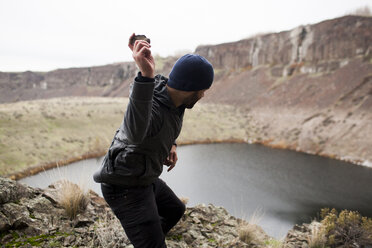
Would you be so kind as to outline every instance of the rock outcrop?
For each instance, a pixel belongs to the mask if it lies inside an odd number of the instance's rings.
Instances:
[[[75,190],[82,190],[78,185],[65,181],[58,181],[44,189],[34,188],[18,183],[13,180],[0,177],[0,247],[116,247],[133,248],[125,234],[118,220],[102,197],[92,191],[86,192],[86,206],[73,218],[68,214],[63,206],[61,197],[66,189],[66,182]],[[294,225],[283,240],[276,240],[267,235],[260,226],[231,216],[223,207],[201,204],[193,207],[188,207],[184,215],[177,225],[170,231],[166,237],[167,246],[171,248],[214,248],[219,247],[250,248],[277,247],[288,248],[323,247],[326,242],[325,236],[321,232],[322,224],[314,219],[310,224]],[[354,247],[361,247],[356,242]]]
[[[199,46],[196,50],[196,52],[208,58],[217,70],[225,69],[242,70],[256,67],[262,65],[269,65],[273,67],[272,72],[273,76],[282,76],[291,75],[297,67],[301,67],[301,63],[311,63],[315,67],[302,67],[302,72],[309,72],[332,71],[340,66],[340,60],[349,59],[358,56],[372,53],[371,48],[372,32],[370,28],[372,24],[372,17],[350,16],[346,16],[310,25],[300,26],[294,29],[277,33],[270,33],[239,41],[211,46]]]
[[[42,99],[63,96],[117,96],[116,94],[123,92],[127,94],[129,85],[135,75],[136,69],[134,62],[125,62],[108,65],[83,68],[76,68],[60,69],[48,72],[36,72],[28,71],[20,73],[12,73],[0,72],[0,103],[25,100]]]
[[[89,203],[84,213],[78,215],[76,219],[70,220],[59,203],[58,193],[61,185],[60,182],[50,186],[45,190],[26,186],[9,179],[0,178],[0,216],[0,243],[6,247],[31,247],[35,246],[48,247],[55,247],[86,246],[94,247],[98,243],[93,224],[100,218],[110,214],[103,202],[94,192],[90,192]]]
[[[312,242],[313,242],[317,239],[320,240],[319,236],[317,237],[315,236],[319,234],[319,230],[322,224],[318,222],[314,220],[314,221],[309,224],[305,223],[301,225],[297,225],[297,224],[290,230],[288,232],[284,240],[283,245],[284,248],[297,248],[299,247],[304,248],[308,248],[312,247],[308,244]],[[318,247],[316,246],[314,245],[314,247]]]
[[[31,247],[35,246],[44,247],[132,247],[125,234],[119,222],[103,199],[92,191],[87,192],[88,202],[85,210],[77,215],[75,219],[69,218],[60,203],[60,191],[63,190],[61,181],[55,183],[44,190],[37,188],[32,188],[18,183],[12,180],[0,177],[0,242],[3,247]],[[263,247],[265,241],[271,240],[259,226],[253,227],[255,238],[246,243],[240,240],[238,231],[240,226],[245,222],[228,214],[224,208],[211,205],[200,205],[188,208],[182,219],[167,236],[166,241],[170,248],[192,247]]]

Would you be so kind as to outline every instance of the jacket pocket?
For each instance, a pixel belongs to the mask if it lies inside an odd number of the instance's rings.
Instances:
[[[106,154],[99,168],[93,175],[93,179],[96,183],[100,183],[104,182],[104,179],[105,175],[110,174],[112,169],[110,166],[108,159],[108,154]]]
[[[146,171],[146,157],[144,154],[134,153],[128,153],[128,152],[124,150],[119,153],[116,157],[114,162],[114,166],[115,174],[125,176],[140,177],[144,175]]]

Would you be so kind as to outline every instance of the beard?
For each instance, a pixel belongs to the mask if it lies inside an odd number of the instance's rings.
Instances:
[[[187,104],[183,105],[186,107],[184,108],[191,109],[194,107],[194,106],[196,102],[194,103]]]
[[[200,97],[196,91],[195,93],[188,98],[184,104],[185,108],[190,109],[192,109],[196,103],[200,100]]]

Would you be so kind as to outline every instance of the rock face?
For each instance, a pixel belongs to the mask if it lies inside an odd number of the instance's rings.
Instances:
[[[214,65],[215,69],[235,69],[233,70],[253,68],[262,65],[269,65],[273,67],[273,72],[274,76],[290,75],[299,64],[304,62],[313,64],[318,66],[311,68],[302,68],[303,72],[313,72],[329,70],[339,67],[339,60],[348,59],[371,52],[371,48],[372,32],[370,28],[372,24],[372,17],[348,16],[339,18],[325,21],[317,24],[301,26],[289,31],[259,35],[252,38],[234,42],[212,46],[199,46],[196,50],[196,52],[208,58],[210,62]],[[279,70],[280,65],[283,69]]]
[[[229,215],[225,209],[221,207],[216,207],[211,204],[207,206],[203,205],[199,205],[188,209],[182,219],[169,234],[168,246],[171,247],[237,247],[263,247],[266,240],[270,240],[270,237],[258,226],[254,226],[255,237],[259,236],[247,243],[244,242],[239,239],[239,227],[243,224],[241,220]]]
[[[63,190],[61,182],[57,182],[44,190],[36,189],[19,184],[12,180],[0,177],[0,243],[7,247],[19,246],[24,247],[30,247],[34,246],[47,247],[132,247],[125,234],[119,222],[103,199],[94,192],[90,191],[88,195],[89,202],[84,212],[78,214],[75,219],[71,220],[59,203],[59,192]],[[254,227],[255,238],[246,243],[240,240],[238,230],[240,225],[246,222],[229,215],[225,209],[211,205],[199,205],[194,207],[188,208],[181,221],[171,231],[167,236],[166,240],[168,247],[263,247],[263,243],[271,238],[259,227]]]
[[[319,232],[318,230],[320,229],[321,223],[317,222],[318,221],[314,221],[310,224],[296,225],[290,230],[285,238],[283,244],[284,242],[283,248],[295,248],[300,247],[305,248],[309,248],[312,246],[308,245],[312,242],[315,243],[314,240],[318,239],[319,241],[319,237],[320,236],[316,237]],[[319,247],[314,245],[313,247]]]
[[[18,246],[25,247],[37,246],[46,247],[58,247],[83,246],[96,247],[99,242],[95,233],[93,224],[99,219],[111,214],[107,209],[102,200],[94,192],[90,192],[89,204],[85,212],[79,215],[74,220],[70,220],[67,216],[64,209],[58,204],[58,194],[61,184],[57,183],[48,187],[46,190],[36,189],[19,184],[12,180],[8,179],[0,178],[0,182],[1,186],[0,191],[0,213],[1,217],[0,222],[0,243],[8,247]]]
[[[135,75],[136,69],[135,64],[131,62],[123,62],[109,65],[83,68],[78,68],[60,69],[48,72],[34,72],[28,71],[20,73],[10,73],[0,72],[0,81],[1,103],[6,102],[11,102],[25,100],[41,99],[62,96],[118,96],[115,94],[124,92],[127,95],[129,85]]]

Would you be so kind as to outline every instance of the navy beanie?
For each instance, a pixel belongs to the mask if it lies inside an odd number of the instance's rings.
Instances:
[[[214,75],[213,67],[210,62],[203,57],[199,55],[193,54],[186,54],[177,60],[177,61],[173,67],[171,72],[169,75],[169,79],[167,83],[169,87],[179,90],[184,91],[197,91],[210,88],[213,81]]]

